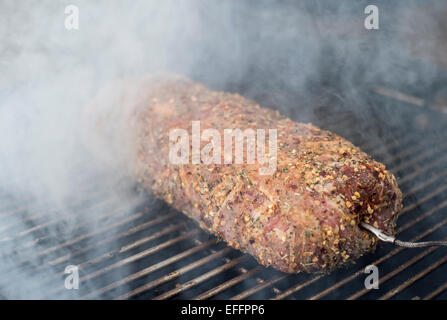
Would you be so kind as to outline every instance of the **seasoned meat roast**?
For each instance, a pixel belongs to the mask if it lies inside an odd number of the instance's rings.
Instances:
[[[141,93],[144,98],[134,113],[134,146],[136,150],[136,170],[139,183],[178,210],[199,223],[200,227],[222,239],[231,247],[251,254],[261,265],[273,267],[286,273],[311,272],[328,272],[351,261],[374,249],[377,242],[374,236],[359,228],[359,222],[364,221],[392,234],[402,200],[402,195],[392,174],[379,163],[344,138],[310,124],[298,123],[282,116],[278,112],[261,107],[256,103],[237,94],[213,91],[198,83],[180,76],[163,75],[146,78],[139,83]],[[200,130],[213,128],[222,133],[227,129],[266,129],[266,142],[269,129],[277,129],[276,171],[272,174],[260,174],[260,167],[266,167],[265,163],[220,164],[192,163],[174,164],[170,161],[170,131],[179,128],[187,130],[191,134],[192,121],[200,121]],[[202,140],[201,147],[210,142]],[[266,157],[270,156],[266,144]],[[192,144],[190,135],[188,147]]]

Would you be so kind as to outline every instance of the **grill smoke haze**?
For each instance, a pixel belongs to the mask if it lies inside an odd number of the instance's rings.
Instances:
[[[418,9],[418,1],[398,1],[394,4],[359,2],[310,1],[298,4],[292,1],[74,1],[0,1],[0,194],[44,211],[49,219],[61,219],[63,227],[49,227],[50,233],[41,236],[62,241],[70,239],[84,219],[99,217],[110,210],[131,211],[148,200],[134,190],[135,184],[130,174],[132,157],[122,139],[127,132],[120,121],[110,121],[108,130],[113,136],[108,143],[97,139],[95,127],[86,123],[86,107],[93,108],[93,114],[115,114],[121,90],[118,85],[100,105],[92,104],[100,89],[159,71],[176,72],[202,82],[213,89],[237,92],[254,99],[263,106],[275,108],[297,121],[312,121],[314,116],[312,106],[321,99],[314,91],[327,83],[334,84],[333,92],[343,92],[352,97],[344,106],[366,121],[367,115],[356,103],[355,98],[365,86],[379,80],[383,83],[433,83],[437,70],[428,68],[416,74],[387,72],[403,56],[416,57],[425,40],[421,35],[414,51],[413,34],[440,34],[441,24],[429,22],[436,18],[430,14],[413,16],[411,12]],[[17,251],[13,254],[16,243],[4,241],[0,233],[0,269],[9,269],[8,280],[14,279],[14,285],[4,286],[0,275],[0,296],[4,298],[28,298],[28,290],[37,286],[41,275],[24,272],[20,266],[24,259],[28,265],[40,266],[41,257],[28,258],[28,253]],[[380,30],[368,31],[363,27],[364,9],[368,4],[376,4],[380,10]],[[64,25],[66,5],[76,5],[79,9],[79,30],[67,30]],[[81,199],[95,199],[110,206],[89,209],[88,214],[80,215],[72,204]],[[0,226],[26,224],[24,220],[32,211],[18,215],[0,216]],[[429,1],[422,6],[430,6],[433,13],[447,9],[441,2]],[[93,233],[105,220],[87,225]],[[23,237],[29,242],[37,240],[30,234]],[[346,97],[333,94],[336,98],[344,101]],[[47,293],[43,287],[41,298]]]

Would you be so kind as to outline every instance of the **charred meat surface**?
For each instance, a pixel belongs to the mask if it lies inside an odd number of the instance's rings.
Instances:
[[[311,272],[329,272],[335,268],[343,265],[374,249],[378,240],[358,227],[359,222],[364,221],[383,230],[393,234],[398,213],[401,208],[402,196],[394,177],[386,168],[344,138],[309,124],[297,123],[272,110],[262,108],[254,102],[237,94],[212,91],[200,84],[180,76],[156,76],[142,80],[140,84],[144,99],[136,114],[136,126],[135,147],[137,151],[137,173],[139,182],[154,194],[199,223],[200,227],[223,239],[230,246],[252,255],[261,265],[273,267],[286,273]],[[182,128],[191,131],[191,121],[200,120],[201,129],[214,128],[221,132],[227,128],[277,129],[277,171],[272,175],[259,175],[260,164],[172,164],[169,160],[169,133],[171,129]]]

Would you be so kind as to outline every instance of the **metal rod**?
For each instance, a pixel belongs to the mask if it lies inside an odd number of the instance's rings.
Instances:
[[[144,269],[134,274],[114,282],[107,286],[101,289],[96,290],[88,294],[86,297],[94,296],[98,294],[107,292],[107,291],[126,283],[134,280],[139,277],[134,277],[134,275],[142,276],[145,272],[149,273],[154,271],[183,257],[193,253],[200,249],[195,249],[199,247],[194,247],[182,253],[158,263],[157,264]],[[173,245],[190,237],[198,233],[198,230],[193,230],[177,237],[150,248],[139,253],[143,253],[148,256],[168,247]],[[82,281],[86,281],[99,275],[116,268],[122,266],[120,263],[121,260],[114,264],[112,268],[107,270],[102,269],[98,270],[99,273],[94,272],[93,274],[89,274],[79,280]],[[203,248],[202,249],[212,245],[212,243],[207,243],[202,244]],[[91,260],[84,262],[81,266],[81,268],[92,262]],[[56,292],[61,291],[58,288],[57,291],[48,293],[48,297],[52,295]],[[125,261],[129,264],[129,259]],[[137,256],[141,258],[141,255]]]
[[[413,277],[403,283],[394,289],[391,290],[387,293],[378,299],[382,300],[385,300],[390,298],[394,296],[415,282],[442,265],[443,264],[447,262],[447,256],[444,256],[444,257],[432,264],[427,268]]]
[[[243,292],[229,299],[232,300],[239,300],[244,299],[265,288],[281,280],[286,278],[288,275],[279,275],[269,280],[261,282],[261,283],[256,286],[246,290]]]
[[[422,99],[402,93],[402,92],[383,87],[379,86],[373,88],[373,91],[378,94],[388,97],[411,104],[415,105],[416,106],[423,107],[425,103],[426,102]]]
[[[412,258],[405,263],[401,265],[397,268],[390,272],[385,275],[382,275],[379,280],[379,285],[380,285],[384,283],[398,274],[404,270],[405,270],[431,253],[437,249],[439,249],[435,247],[432,247],[427,249],[418,255]],[[369,289],[363,288],[363,289],[348,297],[347,299],[349,300],[353,300],[357,299],[371,291]]]
[[[200,245],[194,247],[160,262],[154,265],[148,267],[136,273],[132,274],[109,285],[103,288],[94,291],[83,297],[85,298],[89,298],[105,292],[117,287],[128,282],[139,278],[155,271],[172,263],[189,256],[213,245],[217,242],[214,238]],[[207,256],[198,261],[191,264],[191,268],[196,267],[199,261],[203,263],[207,262],[215,258],[216,255],[223,254],[230,252],[230,248],[227,247],[213,254]],[[167,275],[173,278],[177,275],[176,272],[172,272]]]
[[[115,241],[142,231],[148,228],[170,219],[176,215],[176,212],[171,212],[148,221],[143,223],[128,230],[104,239],[97,242],[93,245],[89,246],[73,252],[69,254],[59,257],[48,262],[49,265],[55,265],[68,260],[68,259],[95,249],[102,245]],[[156,235],[161,235],[166,233],[172,231],[172,227],[164,229],[156,233]],[[119,250],[122,252],[124,247]],[[110,252],[108,254],[110,255],[114,252]],[[153,239],[147,240],[149,241]]]
[[[35,250],[30,251],[31,256],[27,256],[16,264],[19,265],[25,264],[31,259],[37,259],[48,254],[52,252],[69,246],[86,239],[97,234],[108,230],[131,221],[137,219],[143,215],[142,211],[136,214],[138,215],[127,216],[127,213],[119,210],[114,211],[105,213],[100,216],[96,216],[91,220],[98,220],[106,218],[115,217],[125,216],[124,219],[114,223],[98,229],[89,233],[84,234],[75,238],[45,249],[36,253]],[[7,273],[11,266],[5,266],[1,270],[1,272]],[[32,245],[35,241],[28,244]],[[22,257],[24,252],[21,252]]]
[[[424,300],[429,300],[434,298],[441,294],[445,291],[447,290],[447,282],[444,283],[444,284],[439,287],[434,291],[429,294],[422,299]]]
[[[299,283],[288,289],[280,294],[279,294],[270,300],[276,300],[283,299],[288,296],[296,292],[313,283],[322,278],[323,278],[323,275],[318,275],[304,282]]]
[[[196,229],[185,233],[184,233],[177,237],[164,242],[161,244],[144,251],[145,254],[148,255],[149,251],[147,250],[151,250],[150,253],[152,254],[165,248],[188,238],[198,233],[198,229]],[[113,258],[115,254],[117,254],[120,252],[119,247],[118,249],[107,252],[97,257],[88,260],[81,263],[77,265],[78,270],[83,270],[86,266],[90,267],[103,261],[104,260]],[[55,284],[57,277],[63,276],[65,272],[61,272],[49,277],[45,278],[43,283],[41,282],[36,282],[35,286],[43,286],[46,282],[49,285]],[[179,225],[172,225],[160,231],[153,234],[153,239],[157,239],[161,236],[171,232],[176,229],[178,229]]]
[[[208,262],[214,259],[222,256],[230,252],[232,250],[228,247],[213,253],[212,254],[181,268],[169,273],[169,274],[155,280],[153,280],[135,289],[114,299],[119,300],[128,299],[134,296],[144,292],[152,288],[177,278],[185,273],[198,267],[203,264]],[[136,275],[138,279],[141,275]]]
[[[194,298],[192,299],[195,300],[200,300],[207,299],[225,290],[254,275],[260,272],[265,268],[261,266],[257,266],[251,270],[246,272],[227,281],[205,292]]]
[[[218,274],[229,269],[246,260],[249,256],[243,255],[222,265],[208,272],[203,274],[196,278],[178,286],[177,287],[158,296],[153,299],[155,300],[161,300],[169,298],[182,292]]]

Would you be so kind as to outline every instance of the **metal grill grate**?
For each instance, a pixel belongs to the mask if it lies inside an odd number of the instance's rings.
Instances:
[[[72,206],[78,213],[78,221],[71,238],[61,240],[47,234],[46,228],[54,228],[63,223],[63,218],[48,218],[46,204],[19,203],[4,196],[0,212],[0,247],[15,246],[0,266],[0,295],[15,284],[13,275],[18,258],[24,277],[33,273],[35,280],[27,286],[25,298],[60,298],[167,299],[171,298],[198,299],[321,299],[329,298],[346,299],[389,299],[393,298],[420,299],[447,298],[447,248],[406,249],[385,245],[379,246],[375,253],[363,257],[355,264],[328,275],[288,275],[258,265],[254,259],[230,248],[203,232],[183,215],[161,204],[157,210],[143,208],[130,212],[111,199],[104,202],[104,194],[95,194],[95,186],[91,186],[91,199],[73,199]],[[397,232],[402,239],[417,240],[441,239],[446,236],[447,212],[447,141],[437,134],[439,126],[447,126],[447,120],[422,108],[423,101],[402,94],[394,95],[388,90],[371,90],[376,105],[382,101],[387,105],[408,108],[418,108],[409,124],[401,127],[391,125],[387,127],[379,112],[366,121],[362,121],[350,112],[332,112],[330,108],[321,108],[315,111],[316,124],[344,136],[383,163],[397,176],[404,195],[404,208],[399,219]],[[64,289],[64,270],[67,265],[77,265],[80,273],[80,288],[75,292]],[[364,286],[364,267],[370,264],[378,266],[380,274],[380,290],[366,290]],[[431,121],[428,129],[420,128],[414,120],[419,113]],[[93,210],[102,214],[89,215]]]

